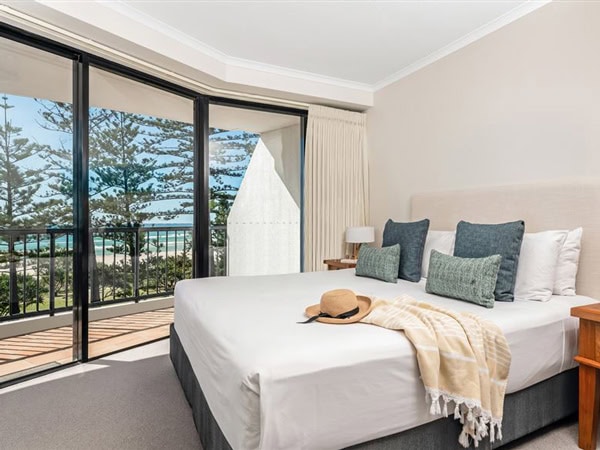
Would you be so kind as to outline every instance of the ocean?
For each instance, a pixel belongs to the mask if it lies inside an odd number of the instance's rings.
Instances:
[[[190,246],[192,241],[192,224],[148,224],[140,227],[140,236],[142,240],[144,252],[165,254],[167,252],[180,252],[186,245]],[[135,234],[135,227],[118,232],[106,231],[102,229],[94,229],[94,248],[97,256],[105,255],[113,255],[113,247],[123,246],[127,233]],[[22,253],[26,250],[36,254],[39,246],[40,253],[49,252],[51,241],[51,234],[47,233],[28,232],[23,234],[19,233],[15,237],[15,252]],[[62,233],[58,230],[53,230],[55,247],[58,251],[66,249],[73,250],[73,229],[61,229]],[[9,246],[7,234],[3,234],[0,229],[0,253],[8,253]],[[11,230],[11,234],[15,235],[15,230]]]

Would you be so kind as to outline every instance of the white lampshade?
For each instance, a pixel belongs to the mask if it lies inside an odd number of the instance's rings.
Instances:
[[[346,231],[346,243],[369,243],[374,242],[375,238],[374,233],[374,227],[367,226],[365,227],[348,227]]]

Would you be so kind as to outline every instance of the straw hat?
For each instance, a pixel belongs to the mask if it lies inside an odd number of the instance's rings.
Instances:
[[[313,305],[306,308],[305,313],[309,318],[307,321],[300,323],[308,323],[315,320],[326,323],[333,324],[344,324],[357,322],[368,314],[371,309],[371,299],[365,296],[356,295],[353,291],[346,289],[336,289],[324,293],[321,298],[320,304]]]

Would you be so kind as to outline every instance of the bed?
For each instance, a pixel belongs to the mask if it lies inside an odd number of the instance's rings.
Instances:
[[[591,180],[424,194],[413,197],[411,218],[430,217],[432,229],[452,229],[459,220],[495,222],[524,218],[528,231],[584,226],[584,235],[578,280],[578,297],[553,297],[549,303],[528,302],[498,303],[490,311],[468,303],[426,294],[423,284],[399,280],[396,285],[354,276],[354,270],[258,277],[237,277],[182,281],[177,286],[175,296],[175,320],[171,335],[171,358],[194,412],[195,421],[205,449],[330,449],[350,447],[369,449],[404,448],[461,448],[457,442],[459,425],[454,421],[429,415],[412,348],[402,333],[362,324],[334,327],[321,324],[299,325],[305,305],[317,303],[322,291],[342,287],[368,295],[390,298],[403,294],[460,311],[472,311],[498,324],[507,337],[513,356],[505,405],[503,441],[494,443],[494,448],[577,411],[575,354],[578,322],[568,314],[571,307],[594,302],[593,297],[600,297],[592,281],[599,273],[595,262],[600,224],[588,204],[600,204],[600,186]],[[486,440],[483,448],[493,446]]]

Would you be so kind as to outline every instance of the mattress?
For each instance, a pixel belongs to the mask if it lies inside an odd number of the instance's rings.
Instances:
[[[364,324],[329,325],[316,322],[304,325],[295,323],[304,319],[304,307],[318,302],[322,293],[328,289],[349,288],[360,294],[384,298],[393,298],[402,294],[458,311],[470,311],[496,323],[506,335],[512,354],[507,393],[515,392],[551,377],[574,366],[578,321],[569,315],[570,307],[595,302],[588,297],[554,297],[545,303],[527,301],[499,302],[491,309],[425,293],[423,280],[416,284],[401,280],[394,284],[355,276],[354,269],[347,270],[271,276],[212,278],[181,281],[175,289],[175,327],[212,412],[227,440],[234,449],[338,449],[405,430],[439,418],[429,414],[413,348],[403,333]]]

